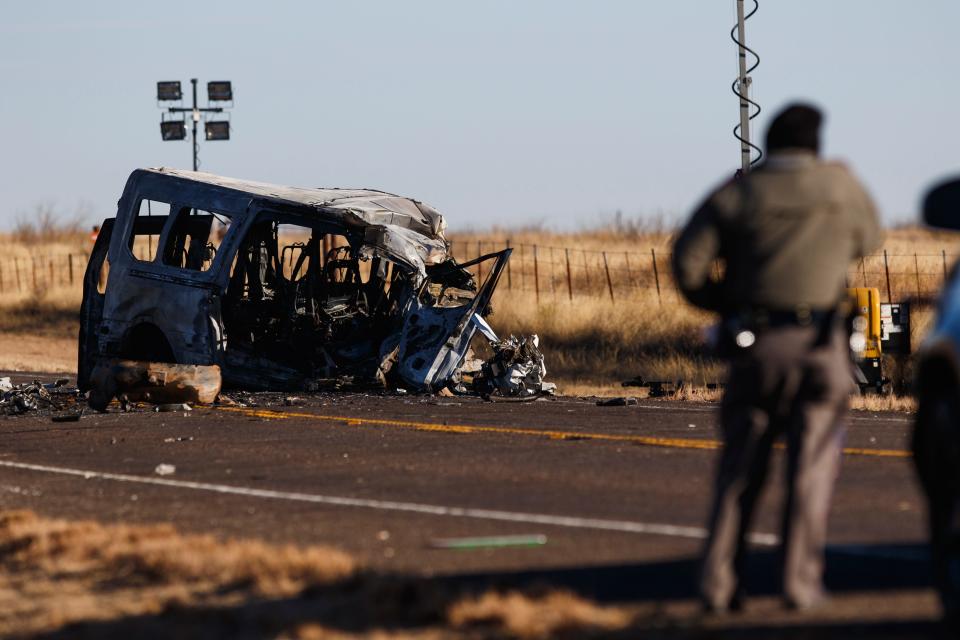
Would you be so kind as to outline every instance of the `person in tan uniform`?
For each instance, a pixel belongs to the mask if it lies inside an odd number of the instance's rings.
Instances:
[[[766,136],[767,160],[755,170],[721,185],[698,207],[674,243],[673,266],[678,286],[692,304],[721,314],[720,344],[730,368],[721,408],[721,425],[724,447],[719,459],[708,540],[705,546],[700,591],[706,608],[715,613],[742,607],[745,537],[764,483],[774,440],[785,437],[787,494],[782,527],[783,586],[787,607],[812,608],[824,599],[822,580],[828,509],[842,454],[843,420],[852,384],[848,336],[838,306],[844,298],[846,272],[850,262],[879,248],[881,232],[875,207],[861,184],[843,164],[819,159],[821,114],[815,107],[799,104],[788,106],[772,121]],[[718,259],[724,265],[722,277],[715,266]]]

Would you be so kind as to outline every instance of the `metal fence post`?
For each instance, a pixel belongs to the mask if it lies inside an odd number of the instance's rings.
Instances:
[[[507,283],[508,289],[512,289],[512,276],[511,271],[510,260],[508,259],[506,267],[507,275]],[[508,237],[505,242],[505,248],[510,250],[510,240]]]
[[[655,251],[655,248],[651,247],[652,264],[655,280],[656,289],[658,297],[658,302],[662,307],[662,301],[660,284],[659,279],[658,269]]]
[[[73,257],[72,253],[68,255],[68,265],[69,281],[70,285],[74,285],[74,274]]]
[[[612,282],[611,278],[607,259],[607,255],[604,250],[602,253],[603,262],[610,296],[612,302],[615,302],[614,298],[614,294]]]
[[[862,275],[862,286],[867,288],[867,282],[865,266],[865,257],[861,257],[860,262],[861,271]]]
[[[572,293],[572,280],[570,260],[570,252],[569,248],[565,248],[566,272],[567,281],[568,289],[568,295],[570,302],[573,298]]]
[[[884,259],[884,268],[885,268],[888,303],[892,303],[892,299],[889,268],[887,251],[885,249],[883,253]]]

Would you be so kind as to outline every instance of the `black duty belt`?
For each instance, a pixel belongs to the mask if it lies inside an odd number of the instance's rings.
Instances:
[[[799,308],[794,310],[784,310],[754,309],[751,313],[753,323],[759,328],[772,328],[788,326],[820,326],[836,315],[835,309],[821,310],[814,310]]]

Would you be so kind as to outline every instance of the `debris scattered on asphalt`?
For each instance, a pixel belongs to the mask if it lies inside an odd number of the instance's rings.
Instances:
[[[51,417],[51,421],[56,422],[75,422],[80,420],[83,414],[82,408],[81,410],[73,413],[55,415]]]
[[[157,465],[154,471],[157,475],[165,476],[174,474],[176,471],[175,465],[163,463]]]
[[[164,443],[171,443],[178,442],[193,441],[194,439],[192,436],[188,437],[181,436],[179,437],[169,437],[164,439]]]
[[[649,392],[648,397],[653,398],[675,396],[679,394],[687,385],[686,381],[682,380],[671,381],[657,380],[645,380],[642,375],[622,382],[620,386],[627,387],[635,387],[648,388]],[[723,390],[724,383],[716,382],[711,383],[706,383],[702,386],[708,391]]]
[[[297,405],[301,403],[301,398],[293,396],[289,396],[284,398],[284,406],[293,406]]]
[[[430,546],[437,549],[466,550],[489,548],[522,547],[531,547],[542,546],[547,543],[547,536],[543,534],[530,534],[528,535],[512,535],[481,537],[441,538],[431,540]]]
[[[604,407],[627,406],[631,406],[638,405],[638,400],[634,397],[617,397],[613,398],[609,398],[597,400],[596,406]]]
[[[155,411],[160,412],[192,411],[192,407],[188,404],[184,403],[169,403],[167,404],[161,404],[155,406]]]
[[[556,384],[545,382],[546,370],[543,355],[539,348],[539,338],[535,333],[528,336],[511,336],[505,340],[491,340],[490,345],[493,350],[493,356],[482,364],[480,371],[474,378],[474,387],[482,396],[487,397],[495,394],[503,396],[526,397],[555,393]]]
[[[63,405],[56,396],[75,395],[75,390],[64,386],[70,381],[65,378],[58,379],[53,383],[43,383],[38,380],[14,385],[9,377],[2,377],[0,381],[0,414],[13,415],[18,415],[31,411],[46,409],[61,410]]]

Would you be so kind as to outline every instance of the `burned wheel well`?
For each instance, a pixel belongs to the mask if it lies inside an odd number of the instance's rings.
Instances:
[[[120,356],[127,359],[147,361],[172,363],[176,362],[171,344],[161,329],[154,324],[145,322],[136,325],[126,332],[121,344]]]

